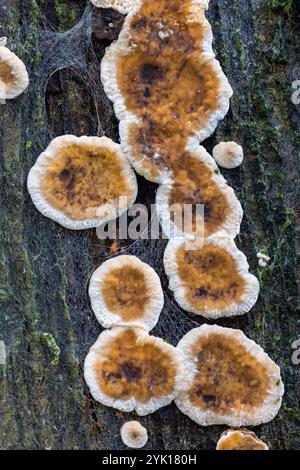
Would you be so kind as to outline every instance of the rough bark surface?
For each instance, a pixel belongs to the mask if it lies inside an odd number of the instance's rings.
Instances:
[[[100,243],[93,231],[71,232],[46,219],[33,207],[26,189],[26,180],[29,169],[52,137],[64,133],[107,135],[117,140],[118,126],[111,106],[103,92],[99,77],[99,64],[105,48],[117,35],[123,19],[111,11],[97,12],[83,0],[0,0],[0,36],[8,36],[10,47],[26,62],[31,80],[29,89],[21,98],[0,106],[0,221],[0,339],[6,344],[7,362],[0,366],[0,449],[124,449],[118,431],[128,416],[102,406],[91,398],[83,379],[83,360],[101,330],[89,306],[87,287],[90,275],[111,253],[109,243]],[[220,140],[236,140],[244,145],[246,157],[242,167],[224,174],[236,191],[246,213],[238,243],[248,257],[252,272],[256,273],[261,283],[261,295],[258,303],[251,313],[241,318],[219,321],[221,325],[240,328],[250,337],[259,343],[281,367],[286,390],[281,412],[273,422],[255,430],[273,449],[300,449],[300,367],[292,363],[292,343],[300,336],[299,276],[300,222],[299,202],[300,172],[300,108],[291,103],[292,81],[300,78],[300,2],[289,0],[212,0],[208,14],[214,31],[214,49],[234,90],[230,112],[213,137],[204,143],[209,151]],[[148,449],[214,449],[223,427],[201,428],[179,412],[174,404],[140,420],[149,430]],[[175,344],[185,332],[203,321],[180,310],[168,290],[162,263],[165,242],[141,240],[121,247],[123,252],[135,253],[155,268],[160,274],[165,291],[166,304],[155,333]],[[154,199],[156,187],[140,178],[140,201],[150,204]],[[256,253],[267,248],[272,261],[265,270],[258,267]]]

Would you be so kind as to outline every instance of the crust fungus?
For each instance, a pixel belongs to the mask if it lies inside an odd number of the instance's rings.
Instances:
[[[181,356],[179,351],[159,338],[150,336],[143,328],[115,327],[110,330],[105,330],[92,347],[86,358],[84,368],[85,379],[95,400],[107,406],[112,407],[124,412],[130,412],[135,410],[138,415],[147,415],[168,404],[178,395],[182,382],[182,369]]]
[[[192,330],[182,338],[177,347],[182,354],[187,374],[189,374],[185,381],[185,390],[181,392],[176,400],[179,409],[197,423],[203,426],[222,424],[238,427],[243,426],[254,426],[271,421],[277,414],[281,405],[282,397],[284,390],[280,375],[280,369],[258,345],[244,335],[243,331],[220,327],[216,325],[204,325]]]
[[[175,172],[177,166],[180,161],[187,159],[186,166],[190,164],[188,147],[206,139],[214,130],[219,120],[223,118],[229,109],[229,100],[232,94],[232,90],[212,50],[212,33],[210,25],[205,16],[205,10],[208,6],[208,1],[198,0],[162,0],[158,3],[150,0],[131,2],[130,14],[126,19],[118,41],[112,44],[107,50],[101,66],[103,83],[107,95],[114,102],[116,114],[120,121],[120,134],[123,147],[137,172],[148,179],[159,183],[166,168]],[[99,1],[97,6],[107,6],[107,2]]]
[[[257,437],[255,433],[245,429],[237,430],[231,429],[224,432],[221,436],[217,444],[216,450],[224,451],[228,450],[239,451],[262,451],[269,450],[268,446],[262,441]]]
[[[77,137],[70,135],[55,138],[40,156],[28,175],[28,190],[35,205],[42,214],[52,219],[67,228],[75,230],[97,227],[116,218],[126,211],[135,201],[137,193],[137,186],[136,177],[129,163],[121,151],[119,145],[104,137]]]
[[[156,325],[164,303],[163,293],[159,277],[151,267],[144,263],[134,256],[123,255],[107,261],[100,266],[93,274],[90,282],[89,293],[93,310],[99,322],[106,328],[110,328],[117,325],[133,325],[142,327],[149,331]]]
[[[259,283],[256,277],[249,273],[249,266],[243,253],[239,251],[232,239],[217,237],[212,237],[203,241],[186,241],[182,238],[170,240],[165,251],[164,260],[165,271],[169,278],[169,287],[173,292],[177,302],[184,310],[212,319],[245,314],[253,307],[257,300],[259,292]]]
[[[148,436],[147,429],[141,425],[138,421],[129,421],[124,424],[121,429],[121,437],[123,442],[127,447],[134,448],[141,448],[145,446],[148,440]]]
[[[193,151],[178,163],[173,177],[169,178],[158,188],[156,200],[157,208],[163,230],[166,235],[172,234],[169,238],[179,236],[183,234],[207,237],[218,234],[223,234],[233,238],[239,233],[243,215],[242,207],[233,190],[219,172],[214,160],[202,146],[196,146]],[[187,205],[192,208],[191,217],[185,217]],[[204,210],[201,214],[196,211],[197,205]],[[174,211],[169,210],[174,207]]]
[[[244,156],[243,148],[235,142],[222,142],[214,147],[213,152],[213,156],[219,166],[228,169],[232,169],[236,168],[242,164]]]
[[[7,42],[7,38],[1,38],[0,41],[0,99],[3,100],[9,99],[13,99],[17,97],[23,93],[29,85],[29,79],[27,71],[25,66],[23,62],[11,51],[6,47]]]

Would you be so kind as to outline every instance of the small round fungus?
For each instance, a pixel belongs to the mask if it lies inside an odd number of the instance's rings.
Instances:
[[[232,169],[236,168],[242,164],[244,156],[243,148],[235,142],[222,142],[214,147],[213,152],[213,156],[219,166],[228,169]]]
[[[146,415],[154,412],[158,409],[171,403],[178,394],[184,381],[182,364],[180,351],[159,338],[151,336],[142,328],[116,327],[102,332],[85,359],[84,370],[85,379],[95,400],[106,406],[112,407],[124,412],[131,412],[135,410],[138,415]]]
[[[114,220],[131,207],[137,196],[137,184],[136,177],[129,163],[121,151],[119,145],[104,137],[77,137],[70,135],[55,138],[44,152],[40,155],[28,176],[28,189],[34,204],[43,215],[52,219],[67,228],[77,230],[98,227],[110,220]]]
[[[120,432],[123,443],[128,447],[137,449],[145,446],[148,440],[148,436],[147,429],[141,425],[138,421],[130,421],[125,423],[122,427]]]
[[[249,266],[243,253],[239,251],[232,239],[219,237],[212,237],[201,242],[186,241],[182,238],[169,240],[164,256],[165,271],[169,278],[169,288],[173,291],[177,303],[184,309],[197,315],[201,315],[207,318],[214,319],[244,314],[250,311],[256,302],[259,294],[259,283],[256,277],[249,273]]]
[[[280,408],[284,389],[280,374],[280,369],[269,357],[260,346],[245,336],[242,331],[213,325],[202,325],[201,327],[193,329],[182,338],[177,347],[182,354],[187,376],[184,384],[185,388],[176,400],[178,408],[196,422],[203,426],[222,424],[235,427],[246,426],[254,426],[271,421],[277,414]]]
[[[230,450],[237,451],[260,451],[269,450],[268,446],[256,436],[256,434],[246,429],[242,429],[238,430],[231,429],[224,432],[221,436],[217,444],[216,449],[222,451]]]
[[[7,38],[1,38],[0,41],[0,100],[13,99],[19,96],[25,91],[29,84],[29,79],[27,71],[25,66],[23,62],[11,51],[6,47],[7,42]]]
[[[117,325],[133,325],[143,327],[149,331],[156,325],[164,303],[164,298],[159,277],[151,267],[144,263],[134,256],[123,255],[104,262],[93,274],[90,282],[89,293],[93,310],[99,322],[106,328],[110,328]]]

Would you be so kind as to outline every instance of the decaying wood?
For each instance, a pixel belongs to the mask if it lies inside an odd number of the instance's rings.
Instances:
[[[4,341],[7,353],[6,365],[0,365],[0,448],[5,449],[19,448],[76,449],[123,449],[119,429],[127,417],[92,400],[84,383],[82,369],[84,357],[101,331],[88,302],[87,285],[90,275],[103,260],[119,249],[119,244],[100,243],[93,231],[71,232],[42,217],[32,205],[26,189],[26,179],[29,169],[52,136],[65,133],[106,135],[118,139],[118,126],[111,106],[103,92],[99,77],[99,64],[106,46],[117,36],[123,18],[111,11],[93,13],[93,8],[83,0],[0,0],[0,36],[8,36],[10,47],[26,62],[31,80],[29,90],[19,99],[0,106],[0,221],[0,340]],[[273,422],[256,429],[256,433],[273,449],[300,449],[300,367],[292,363],[292,344],[300,335],[299,276],[300,224],[299,200],[300,172],[300,108],[291,102],[292,81],[300,78],[300,11],[298,2],[286,0],[211,0],[209,15],[215,36],[214,49],[234,90],[230,113],[205,145],[209,151],[220,140],[235,140],[243,144],[246,157],[241,169],[223,172],[241,200],[245,213],[239,245],[248,256],[251,269],[260,279],[262,291],[258,304],[251,313],[242,318],[220,321],[221,325],[242,328],[245,333],[260,344],[282,368],[286,391],[281,412]],[[201,428],[184,416],[172,405],[140,420],[149,431],[148,449],[214,449],[224,427]],[[166,305],[155,333],[175,344],[186,331],[202,320],[182,312],[173,301],[162,266],[162,258],[165,242],[141,240],[127,246],[123,242],[121,250],[136,254],[153,266],[160,275],[165,289]],[[149,204],[153,201],[156,187],[140,178],[140,201]],[[271,257],[271,263],[264,269],[258,267],[256,253],[265,248]]]

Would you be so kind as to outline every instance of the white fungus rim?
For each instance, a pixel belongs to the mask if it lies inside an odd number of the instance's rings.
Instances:
[[[100,226],[118,217],[128,210],[134,203],[136,199],[138,190],[136,177],[128,161],[121,151],[120,146],[109,139],[105,137],[90,137],[84,136],[78,137],[71,135],[66,135],[54,138],[47,148],[38,158],[35,164],[31,169],[28,176],[27,185],[30,195],[34,204],[43,215],[53,220],[68,229],[75,230],[87,229]],[[126,204],[124,198],[124,206],[115,206],[115,214],[111,214],[106,216],[96,218],[81,220],[73,220],[67,216],[61,211],[53,207],[46,199],[42,191],[41,184],[43,176],[46,174],[50,163],[56,159],[57,153],[71,145],[91,146],[112,151],[119,160],[121,167],[121,172],[120,177],[124,178],[130,191],[130,195],[127,199]],[[106,205],[100,205],[98,209],[100,211]]]
[[[106,406],[111,407],[123,412],[130,412],[134,411],[140,416],[144,416],[153,413],[159,409],[171,403],[178,395],[182,389],[182,386],[185,381],[185,370],[180,351],[160,338],[151,336],[142,328],[115,327],[110,330],[103,331],[96,342],[91,348],[85,360],[84,367],[84,374],[85,380],[90,390],[91,394],[95,400]],[[146,403],[142,403],[134,397],[127,400],[115,399],[107,395],[101,388],[97,379],[94,369],[95,362],[100,358],[104,358],[107,350],[110,346],[112,340],[116,339],[119,335],[126,330],[134,330],[137,335],[139,344],[152,344],[157,346],[171,357],[172,362],[175,366],[176,372],[174,388],[171,394],[157,398],[153,397]]]
[[[148,264],[144,263],[135,256],[126,255],[122,255],[115,258],[105,261],[93,274],[90,281],[89,290],[90,299],[93,311],[97,319],[102,326],[106,328],[123,325],[130,325],[144,328],[148,331],[152,330],[157,323],[164,304],[164,297],[159,277],[153,269]],[[124,321],[121,316],[108,308],[102,292],[102,286],[105,284],[106,278],[112,270],[125,268],[123,267],[132,267],[140,272],[145,277],[146,283],[146,288],[149,290],[150,298],[145,308],[143,317],[138,319]]]
[[[251,340],[240,330],[205,324],[200,327],[192,330],[183,337],[178,344],[177,347],[181,352],[187,373],[185,384],[185,390],[179,394],[175,402],[180,411],[187,415],[194,421],[202,426],[219,425],[223,424],[234,427],[249,426],[257,426],[261,424],[266,423],[274,419],[280,409],[284,392],[284,386],[281,379],[280,369],[271,359],[258,344]],[[220,334],[226,338],[230,338],[237,342],[265,368],[269,379],[269,386],[262,404],[248,412],[244,410],[239,413],[233,412],[230,414],[220,414],[216,413],[211,410],[203,410],[192,404],[189,398],[189,391],[193,384],[194,380],[198,373],[194,358],[191,353],[192,349],[199,339],[210,336],[212,334]]]

